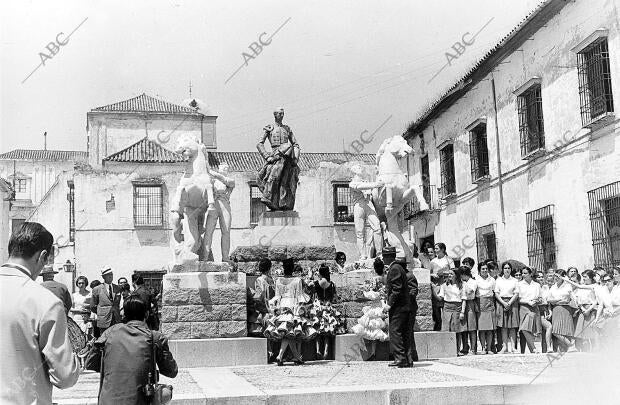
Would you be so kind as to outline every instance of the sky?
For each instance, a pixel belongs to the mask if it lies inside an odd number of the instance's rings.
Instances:
[[[0,153],[19,148],[43,149],[43,133],[47,131],[48,149],[86,150],[86,113],[93,108],[124,100],[145,93],[177,104],[189,98],[190,81],[192,96],[205,102],[217,118],[218,151],[253,151],[262,128],[273,121],[272,110],[279,106],[285,107],[285,123],[292,128],[303,152],[342,152],[365,131],[375,134],[362,152],[375,153],[383,138],[403,133],[409,123],[418,117],[424,105],[437,98],[542,1],[538,0],[436,0],[430,1],[394,0],[384,2],[366,0],[260,1],[184,1],[180,0],[118,1],[3,1],[0,3]],[[464,39],[470,44],[460,47],[460,55],[451,47]]]

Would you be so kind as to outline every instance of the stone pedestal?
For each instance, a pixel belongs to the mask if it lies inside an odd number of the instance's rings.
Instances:
[[[341,274],[333,274],[331,278],[337,287],[337,292],[341,302],[337,305],[345,317],[348,331],[357,323],[357,319],[363,315],[362,310],[364,306],[376,306],[380,305],[380,301],[370,301],[365,298],[361,290],[365,280],[373,278],[376,274],[374,270],[361,268],[362,269],[354,270]],[[431,296],[430,275],[429,270],[420,268],[409,270],[415,273],[418,284],[418,294],[417,299],[418,309],[415,328],[416,331],[433,331]]]
[[[334,260],[336,251],[334,244],[322,245],[320,231],[300,223],[299,214],[295,211],[267,211],[261,216],[258,226],[254,228],[250,239],[253,244],[249,246],[239,246],[231,253],[230,258],[235,264],[237,271],[252,275],[259,275],[258,266],[259,259],[266,258],[272,259],[272,272],[274,276],[282,275],[282,261],[286,259],[292,259],[304,269],[303,277],[317,270],[322,263],[329,265],[333,273],[337,267]]]
[[[300,218],[298,212],[294,211],[265,211],[259,219],[259,224],[253,229],[250,238],[250,243],[255,246],[260,246],[265,247],[279,245],[293,245],[316,246],[322,245],[323,239],[321,231],[306,224],[301,224]]]
[[[245,273],[230,272],[231,265],[225,263],[199,263],[183,266],[174,266],[172,272],[163,276],[163,286],[161,330],[169,339],[198,339],[232,337],[242,337],[247,336],[247,306],[246,277]]]

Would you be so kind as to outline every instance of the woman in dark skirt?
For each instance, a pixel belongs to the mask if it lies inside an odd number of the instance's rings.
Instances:
[[[517,289],[518,281],[513,277],[514,271],[510,262],[504,262],[501,267],[502,271],[501,275],[496,279],[494,292],[496,299],[496,307],[497,325],[500,329],[503,343],[503,349],[498,353],[515,353],[516,332],[520,322],[517,302],[518,296]]]
[[[477,285],[471,274],[471,269],[467,266],[461,266],[456,271],[456,276],[461,278],[462,284],[462,304],[460,317],[461,325],[461,331],[462,347],[465,349],[467,340],[469,339],[470,354],[474,355],[477,354],[477,313],[479,312],[476,297]],[[462,354],[466,355],[468,353],[463,350]]]
[[[538,353],[534,341],[534,336],[541,332],[540,316],[538,306],[542,302],[541,286],[537,282],[533,280],[533,273],[530,267],[523,267],[522,272],[523,280],[519,282],[518,286],[519,306],[519,314],[520,320],[519,331],[524,335],[528,347],[531,353]]]
[[[460,319],[462,307],[462,283],[460,277],[456,277],[454,270],[450,269],[442,274],[446,277],[446,282],[441,285],[438,297],[443,303],[442,322],[442,331],[457,332],[457,356],[461,354],[461,339],[458,338],[462,328],[461,319]]]
[[[495,300],[494,295],[495,279],[489,275],[488,267],[486,263],[478,263],[478,271],[479,277],[476,278],[477,289],[476,294],[478,301],[478,309],[479,309],[477,322],[479,339],[482,346],[482,352],[485,354],[493,353],[493,333],[497,326],[495,311]]]
[[[567,275],[565,270],[559,269],[555,272],[556,282],[550,289],[547,301],[552,306],[552,333],[558,342],[560,351],[567,351],[572,344],[571,339],[574,335],[573,308],[569,305],[571,301],[573,287],[568,283],[561,279]]]
[[[316,355],[318,360],[326,359],[328,355],[330,344],[332,337],[339,333],[344,333],[343,322],[341,319],[341,314],[331,305],[337,301],[336,286],[330,279],[330,270],[327,265],[323,264],[319,268],[319,280],[315,280],[313,291],[314,306],[312,312],[313,316],[316,320],[315,327],[318,331],[318,335],[316,341]],[[323,345],[323,351],[319,350]]]
[[[596,343],[598,336],[595,326],[595,320],[598,307],[598,303],[596,291],[598,287],[594,278],[595,273],[591,270],[585,270],[582,274],[583,284],[580,284],[567,277],[563,280],[574,287],[573,296],[577,309],[574,336],[577,349],[581,351],[586,350],[586,346],[591,349]]]

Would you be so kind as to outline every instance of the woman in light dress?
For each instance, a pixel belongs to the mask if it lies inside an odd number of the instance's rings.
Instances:
[[[86,288],[88,285],[88,279],[84,276],[79,276],[76,280],[76,284],[78,291],[72,294],[72,307],[70,311],[71,316],[76,323],[87,336],[91,334],[89,332],[91,326],[90,319],[91,313],[90,308],[91,292]]]

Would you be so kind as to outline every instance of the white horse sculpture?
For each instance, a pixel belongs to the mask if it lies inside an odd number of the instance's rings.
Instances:
[[[376,158],[378,172],[377,180],[384,185],[378,189],[373,190],[373,201],[380,219],[386,223],[387,227],[385,238],[390,241],[398,241],[401,246],[396,246],[397,250],[401,248],[409,263],[412,258],[412,254],[402,235],[400,220],[404,206],[408,202],[415,196],[419,203],[420,210],[424,211],[429,208],[424,196],[419,182],[412,186],[404,172],[399,165],[399,160],[406,157],[414,151],[401,136],[395,136],[385,140],[381,145],[377,153]]]
[[[184,173],[171,204],[171,222],[174,238],[179,245],[175,249],[176,256],[185,260],[213,260],[212,257],[205,257],[204,241],[205,223],[205,215],[208,210],[215,210],[214,204],[213,181],[208,171],[204,145],[191,136],[184,134],[177,140],[175,152],[181,154],[189,159]],[[185,236],[183,232],[183,220],[186,216],[187,228],[191,237],[190,241],[185,241]]]

